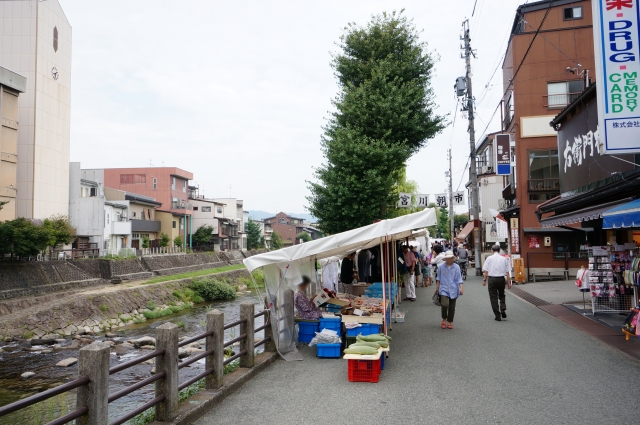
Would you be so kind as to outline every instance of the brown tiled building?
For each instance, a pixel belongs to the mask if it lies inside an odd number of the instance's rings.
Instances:
[[[503,85],[505,93],[502,106],[502,132],[511,134],[512,158],[516,161],[511,176],[505,178],[503,195],[506,205],[503,215],[510,224],[510,252],[523,258],[529,274],[536,272],[556,271],[571,267],[565,257],[573,245],[568,241],[576,238],[573,231],[563,228],[542,229],[535,213],[537,206],[560,195],[557,135],[549,123],[557,114],[580,95],[590,78],[595,77],[591,1],[569,0],[545,0],[518,6],[503,64]]]
[[[290,216],[283,212],[279,212],[276,216],[264,219],[264,229],[265,235],[270,235],[274,232],[278,233],[281,237],[285,246],[291,246],[299,243],[298,235],[303,232],[307,232],[313,240],[322,237],[322,233],[318,230],[307,224],[305,224],[303,219]]]

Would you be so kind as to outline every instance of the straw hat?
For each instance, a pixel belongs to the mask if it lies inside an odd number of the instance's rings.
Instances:
[[[453,252],[454,251],[446,251],[445,256],[442,258],[446,259],[455,258],[455,256]]]

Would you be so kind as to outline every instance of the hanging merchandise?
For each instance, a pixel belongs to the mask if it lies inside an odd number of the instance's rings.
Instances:
[[[613,251],[611,247],[594,247],[589,249],[589,287],[592,299],[592,313],[626,313],[636,304],[637,300],[635,295],[638,282],[640,259],[633,250],[621,251]]]

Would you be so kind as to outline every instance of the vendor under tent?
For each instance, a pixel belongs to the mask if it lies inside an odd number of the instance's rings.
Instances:
[[[389,277],[398,275],[389,269],[388,263],[395,264],[395,249],[387,249],[394,241],[427,235],[425,228],[437,224],[436,212],[434,208],[429,208],[419,212],[378,222],[373,224],[308,242],[246,258],[243,262],[250,273],[263,266],[267,296],[271,313],[271,321],[275,343],[280,354],[287,360],[301,360],[295,346],[295,327],[284,309],[285,290],[294,290],[304,275],[316,276],[317,260],[341,258],[352,252],[384,245],[381,250],[383,258],[383,310],[387,311],[387,295],[385,291]]]

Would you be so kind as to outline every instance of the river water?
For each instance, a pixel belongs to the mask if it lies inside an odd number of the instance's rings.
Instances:
[[[56,363],[65,358],[78,357],[78,350],[47,353],[19,351],[0,353],[0,406],[10,403],[77,378],[78,364],[67,368],[55,367]],[[254,291],[241,294],[234,300],[209,303],[155,320],[149,320],[142,324],[127,326],[124,333],[118,332],[118,339],[126,340],[135,339],[145,336],[155,336],[155,328],[163,323],[170,322],[181,325],[180,336],[192,337],[205,331],[205,317],[207,312],[215,308],[225,313],[225,324],[238,320],[240,303],[252,300],[256,305],[256,311],[260,311],[263,305]],[[70,392],[25,409],[0,418],[0,425],[41,425],[75,409],[75,392]],[[109,404],[109,422],[121,417],[154,397],[154,386],[151,384]],[[142,364],[117,373],[110,377],[110,394],[151,376],[152,364]],[[204,370],[204,359],[180,370],[179,375],[181,383],[200,373]],[[111,367],[149,352],[150,351],[133,349],[124,354],[111,353]],[[239,327],[226,331],[225,340],[237,338]],[[21,379],[20,375],[25,372],[35,372],[35,376],[28,379]],[[263,316],[256,320],[255,327],[264,325]],[[3,347],[16,347],[19,343],[9,343]],[[262,331],[255,338],[263,338]],[[103,339],[98,336],[95,340]]]

